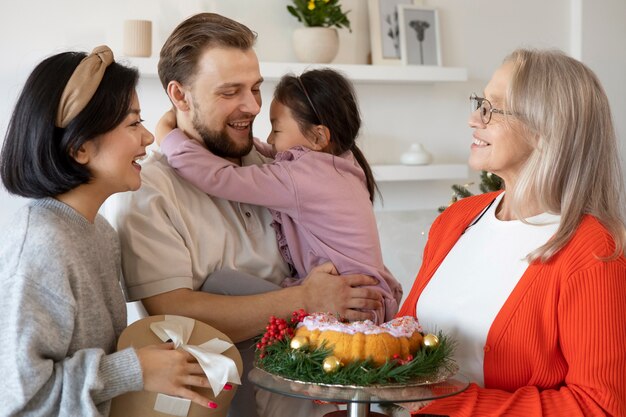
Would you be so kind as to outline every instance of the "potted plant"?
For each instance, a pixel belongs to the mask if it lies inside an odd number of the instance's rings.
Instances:
[[[287,10],[305,26],[295,30],[293,34],[293,44],[296,55],[300,61],[305,62],[327,63],[332,61],[337,54],[339,46],[337,28],[346,28],[351,31],[350,22],[347,16],[349,11],[345,12],[341,9],[340,0],[290,0],[292,4],[287,6]]]

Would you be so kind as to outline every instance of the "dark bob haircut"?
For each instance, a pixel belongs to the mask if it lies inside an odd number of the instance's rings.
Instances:
[[[30,198],[52,197],[69,191],[91,180],[91,174],[87,167],[76,162],[72,155],[76,153],[84,143],[116,128],[127,116],[138,80],[138,70],[114,63],[108,66],[97,90],[85,108],[64,128],[55,127],[55,120],[61,95],[73,71],[87,54],[79,52],[64,52],[45,59],[31,73],[18,99],[9,124],[0,155],[0,174],[4,185],[10,193]]]

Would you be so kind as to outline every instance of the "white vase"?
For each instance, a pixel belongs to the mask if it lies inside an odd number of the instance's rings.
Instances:
[[[425,149],[421,143],[415,143],[411,145],[409,150],[401,155],[401,160],[402,164],[409,165],[426,165],[432,163],[432,155]]]
[[[294,49],[296,56],[300,62],[311,63],[330,63],[335,57],[339,48],[339,40],[336,28],[314,27],[302,27],[294,30],[292,39]]]

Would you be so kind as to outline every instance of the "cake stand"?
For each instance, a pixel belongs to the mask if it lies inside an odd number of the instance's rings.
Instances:
[[[336,417],[340,416],[355,417],[382,416],[382,414],[370,412],[370,404],[413,402],[427,401],[455,395],[464,391],[469,385],[468,378],[458,373],[452,377],[438,375],[430,380],[422,379],[403,384],[376,385],[370,386],[334,385],[295,381],[272,374],[255,367],[249,374],[249,380],[264,390],[287,396],[306,399],[346,403],[348,410],[329,413],[325,417]]]

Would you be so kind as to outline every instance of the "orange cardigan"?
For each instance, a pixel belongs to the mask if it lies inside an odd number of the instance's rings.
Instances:
[[[491,324],[484,349],[484,373],[485,389],[473,384],[462,394],[432,402],[418,412],[454,417],[477,416],[626,416],[626,260],[623,255],[611,261],[602,261],[598,259],[611,253],[615,244],[604,227],[593,216],[585,216],[570,242],[547,263],[532,262]],[[466,227],[499,193],[489,193],[463,199],[446,209],[433,223],[424,252],[423,262],[412,289],[398,314],[415,316],[419,296],[447,254],[459,238]]]

